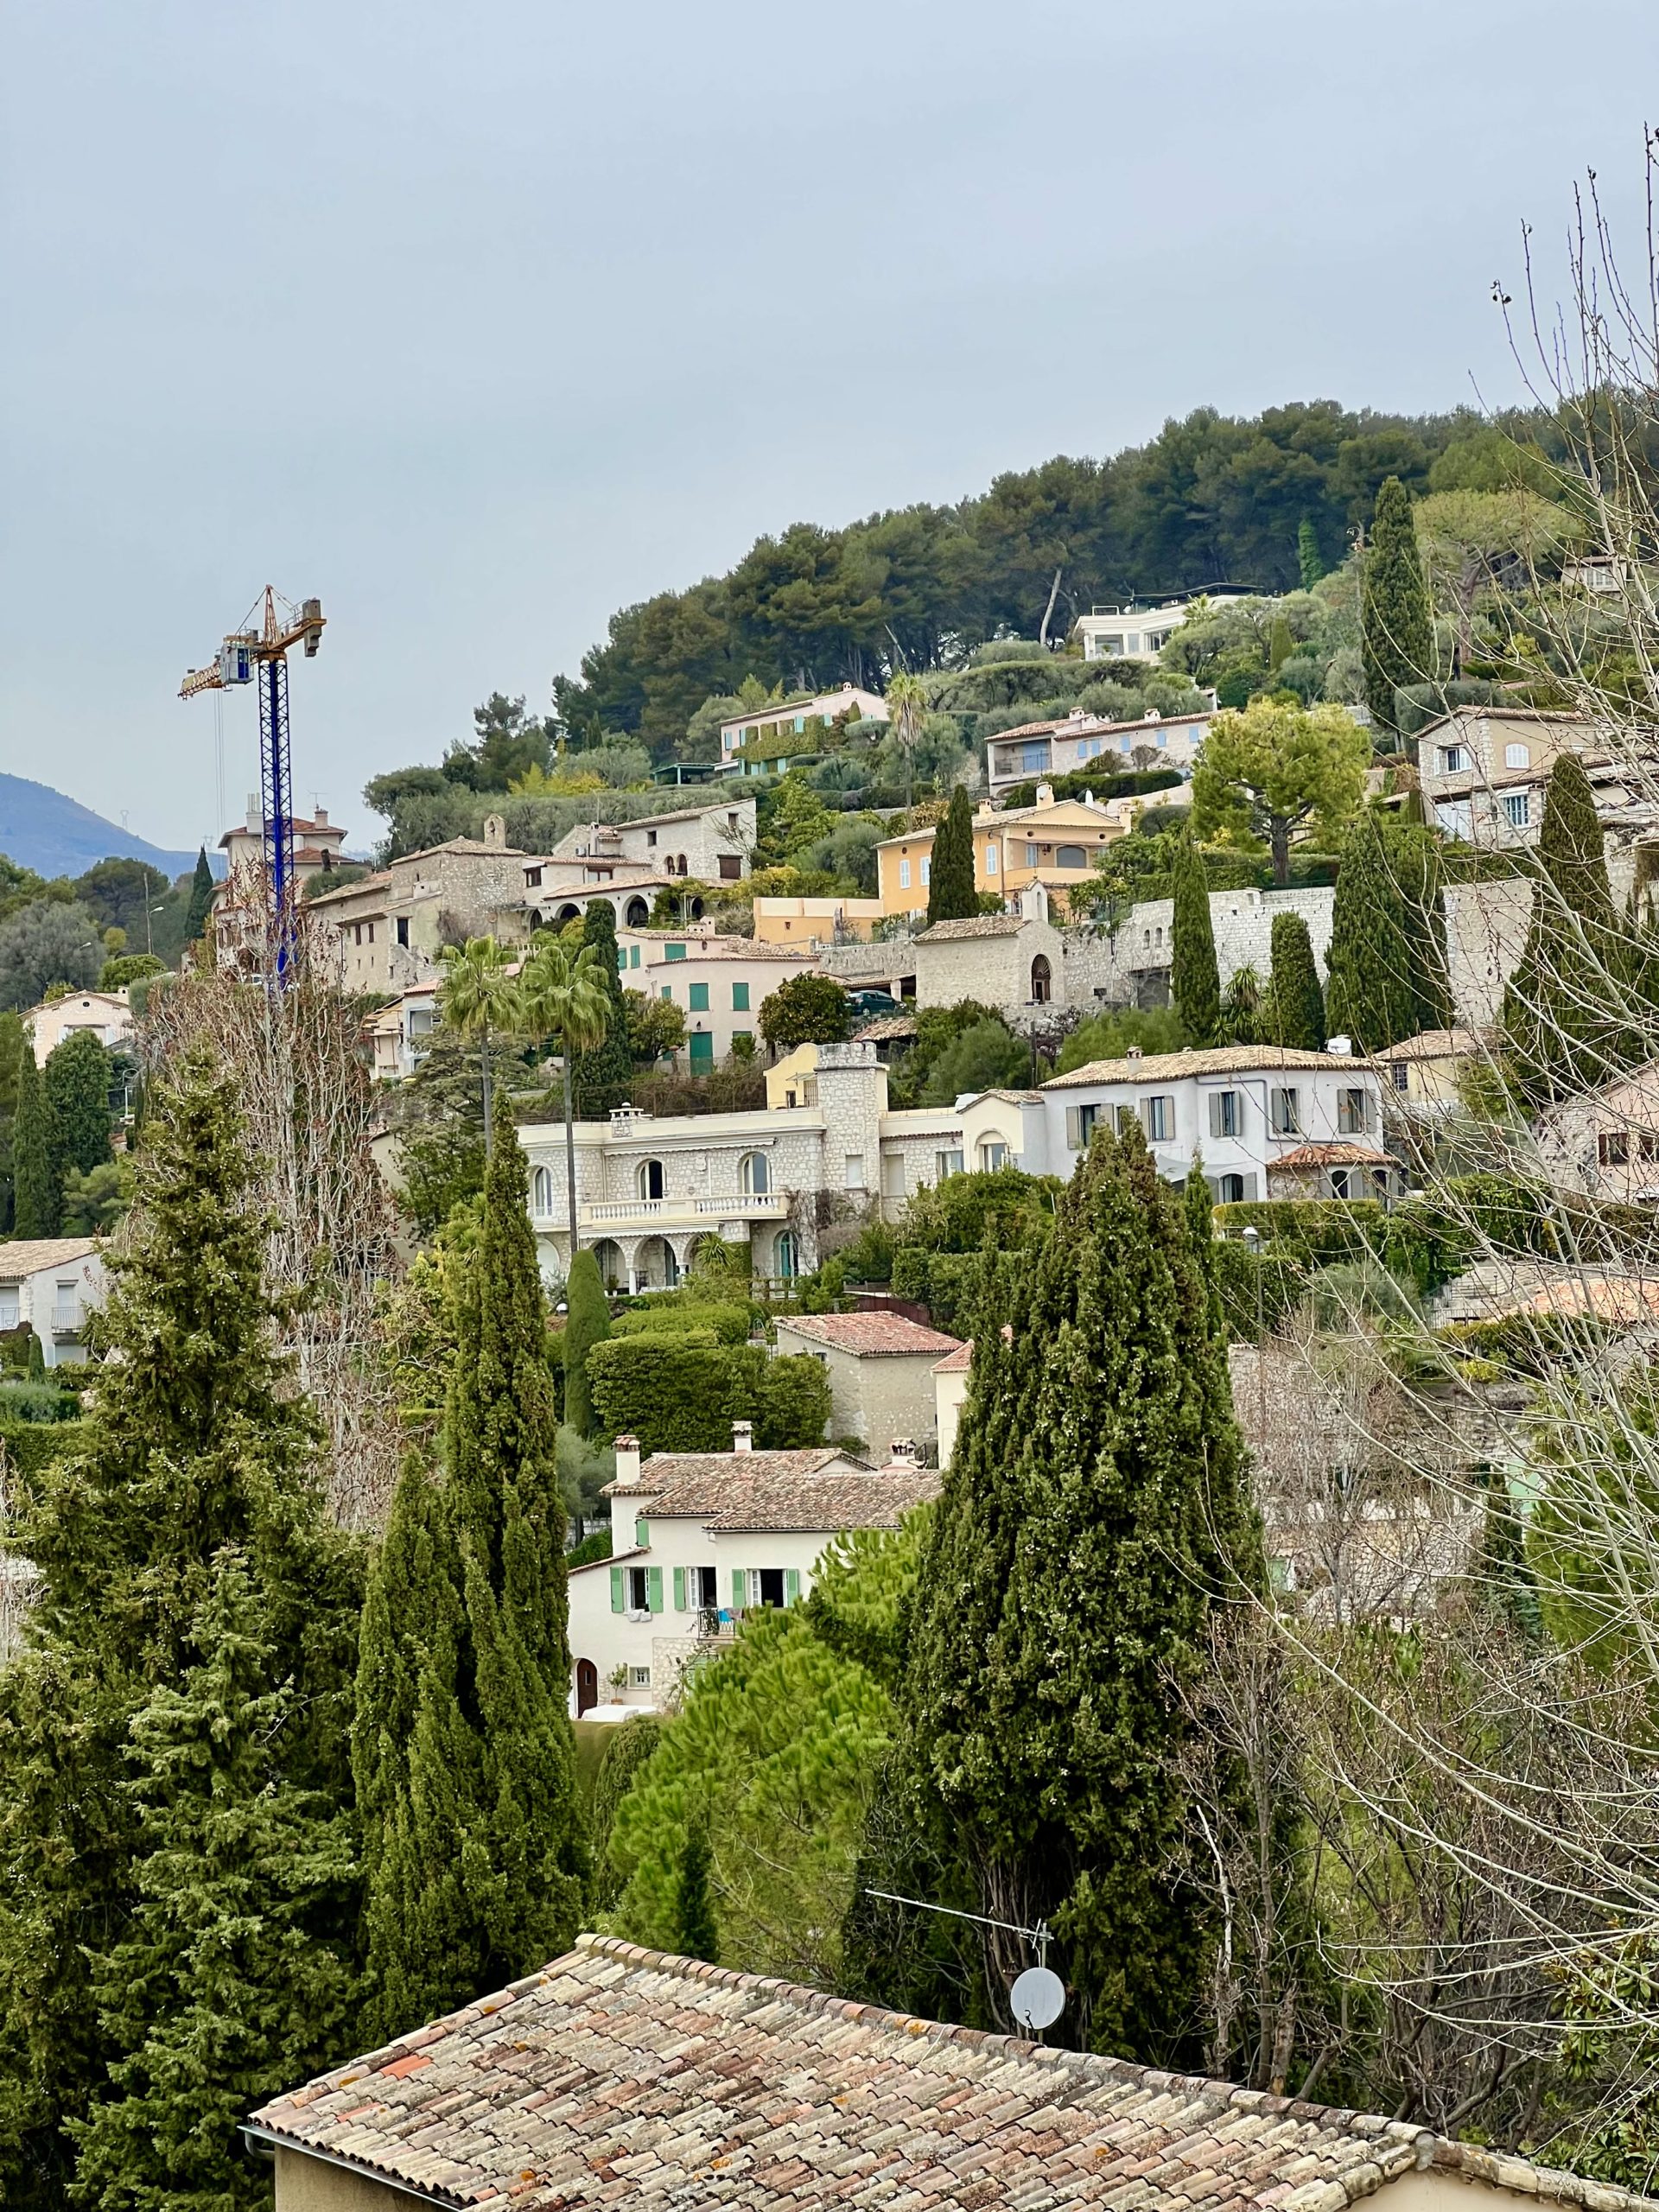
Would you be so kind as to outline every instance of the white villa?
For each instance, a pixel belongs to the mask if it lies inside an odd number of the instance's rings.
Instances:
[[[14,1241],[0,1244],[0,1330],[9,1331],[29,1324],[41,1344],[47,1368],[82,1358],[87,1314],[103,1306],[106,1290],[106,1274],[97,1240],[90,1236]]]

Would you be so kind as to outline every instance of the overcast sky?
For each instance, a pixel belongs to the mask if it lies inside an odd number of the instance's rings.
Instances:
[[[1545,0],[4,0],[0,253],[0,767],[47,781],[168,847],[214,836],[213,705],[174,695],[264,585],[324,600],[328,634],[292,682],[296,784],[368,843],[367,776],[440,753],[491,689],[547,697],[617,606],[727,567],[760,531],[981,490],[997,470],[1137,442],[1199,403],[1239,412],[1297,397],[1417,410],[1515,392],[1488,287],[1516,271],[1519,221],[1535,222],[1553,270],[1575,175],[1594,165],[1633,228],[1659,27],[1654,0],[1602,0],[1591,17]],[[257,780],[252,695],[226,703],[230,810]]]

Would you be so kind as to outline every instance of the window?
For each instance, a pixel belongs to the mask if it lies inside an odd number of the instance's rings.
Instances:
[[[648,848],[656,848],[658,842],[658,830],[651,830],[645,834]]]
[[[901,857],[899,862],[899,885],[901,889],[910,888],[911,884],[911,865],[907,857]]]
[[[1503,811],[1508,824],[1514,829],[1524,829],[1529,826],[1530,812],[1530,792],[1525,791],[1516,793],[1505,794],[1503,802]]]
[[[631,969],[637,969],[640,964],[640,947],[637,944],[628,947],[628,963]]]
[[[636,1189],[640,1200],[650,1201],[661,1200],[664,1194],[664,1176],[663,1164],[659,1160],[651,1159],[640,1162],[636,1171]]]
[[[649,1688],[651,1683],[651,1669],[649,1666],[631,1665],[628,1671],[629,1687],[639,1688]]]
[[[713,1068],[715,1058],[713,1033],[704,1031],[693,1031],[689,1037],[689,1058],[691,1072],[708,1072]]]
[[[1270,1127],[1274,1135],[1300,1135],[1299,1094],[1295,1088],[1275,1088],[1270,1090]]]
[[[1466,842],[1470,840],[1472,828],[1471,804],[1466,798],[1454,801],[1437,802],[1435,807],[1437,825],[1445,836]]]
[[[372,945],[375,941],[375,925],[372,920],[368,925],[368,941]]]
[[[737,855],[721,855],[718,859],[718,871],[720,879],[727,880],[735,880],[741,878],[741,856]]]
[[[688,1003],[689,1009],[693,1012],[709,1012],[709,986],[706,982],[691,983],[689,987]]]
[[[660,996],[662,1000],[671,1001],[673,997],[672,985],[664,984],[660,989]]]
[[[0,1328],[10,1330],[17,1326],[19,1319],[19,1287],[15,1285],[0,1287]]]
[[[1000,1139],[988,1139],[982,1141],[980,1147],[980,1166],[982,1172],[995,1172],[1008,1165],[1009,1154],[1007,1144]]]
[[[1122,1136],[1137,1126],[1139,1118],[1135,1104],[1122,1104],[1109,1109],[1113,1125],[1118,1135]]]
[[[1524,743],[1511,742],[1505,745],[1503,757],[1505,768],[1523,769],[1530,766],[1529,748]]]
[[[1353,1196],[1351,1172],[1347,1168],[1338,1167],[1331,1169],[1329,1178],[1331,1195],[1334,1199],[1346,1201]]]
[[[865,1187],[865,1166],[863,1153],[845,1154],[844,1186],[849,1191],[862,1191]]]
[[[1339,1091],[1338,1102],[1338,1126],[1339,1134],[1352,1135],[1363,1133],[1368,1126],[1368,1102],[1366,1093],[1361,1086],[1345,1087]]]
[[[936,1180],[940,1183],[952,1176],[962,1174],[964,1171],[963,1153],[959,1149],[946,1149],[936,1153]]]
[[[1120,750],[1125,756],[1132,752],[1132,740],[1129,735],[1126,734],[1120,739]]]
[[[799,1571],[778,1568],[753,1568],[747,1570],[747,1604],[751,1606],[780,1608],[799,1596]]]
[[[531,1179],[531,1209],[533,1216],[544,1218],[551,1215],[553,1209],[551,1174],[544,1166],[537,1166],[532,1170]]]
[[[538,887],[543,882],[543,870],[538,867],[525,869],[526,887]]]
[[[1038,866],[1039,855],[1038,845],[1034,842],[1027,842],[1025,846],[1025,866],[1028,868],[1034,868]]]
[[[1097,1117],[1103,1109],[1095,1103],[1072,1107],[1065,1109],[1066,1141],[1068,1147],[1075,1152],[1087,1148]]]
[[[1398,1093],[1406,1093],[1408,1089],[1408,1067],[1405,1062],[1395,1062],[1391,1067],[1390,1072],[1393,1089]]]
[[[1245,1179],[1242,1174],[1234,1173],[1222,1174],[1218,1179],[1219,1202],[1223,1204],[1233,1204],[1244,1202]]]
[[[1039,954],[1033,961],[1031,969],[1031,998],[1033,1003],[1045,1004],[1049,1002],[1052,994],[1052,972],[1051,964],[1046,957]]]
[[[984,871],[988,876],[995,876],[999,872],[999,849],[995,840],[988,842],[985,849]]]
[[[647,1614],[653,1609],[651,1604],[651,1579],[653,1570],[645,1567],[630,1567],[626,1571],[627,1609],[633,1613]],[[661,1570],[655,1570],[659,1579]]]
[[[1126,633],[1124,640],[1124,651],[1127,655],[1137,655],[1141,650],[1141,639],[1140,633]]]
[[[409,929],[409,920],[407,917],[399,917],[396,922],[396,941],[398,945],[406,948],[410,944]]]
[[[1055,865],[1061,869],[1079,870],[1088,868],[1089,863],[1088,855],[1084,848],[1079,845],[1060,844],[1056,849]]]
[[[716,1572],[715,1567],[697,1565],[673,1569],[675,1609],[679,1611],[691,1610],[714,1611],[718,1605]]]
[[[773,1268],[777,1275],[785,1280],[793,1280],[798,1273],[798,1250],[792,1232],[785,1230],[776,1237],[773,1247]]]
[[[1598,1137],[1598,1161],[1601,1166],[1622,1166],[1628,1164],[1630,1156],[1630,1133],[1625,1129],[1601,1133]]]
[[[922,856],[920,863],[920,879],[923,887],[931,884],[931,855]]]
[[[1145,1129],[1148,1142],[1171,1142],[1174,1138],[1175,1102],[1173,1096],[1153,1096],[1144,1102]]]
[[[1442,747],[1441,752],[1442,772],[1449,774],[1465,772],[1471,763],[1467,749],[1459,744]]]
[[[1045,772],[1050,767],[1051,750],[1047,741],[1029,741],[1022,743],[1020,748],[1020,763],[1022,770],[1027,773]]]
[[[1212,1136],[1236,1138],[1241,1134],[1240,1095],[1236,1090],[1211,1093],[1209,1103],[1210,1133]]]
[[[670,942],[665,945],[665,957],[671,962],[685,960],[687,949],[683,943]]]
[[[769,1156],[764,1153],[753,1152],[744,1155],[740,1167],[740,1186],[744,1194],[761,1196],[769,1195],[771,1188]]]

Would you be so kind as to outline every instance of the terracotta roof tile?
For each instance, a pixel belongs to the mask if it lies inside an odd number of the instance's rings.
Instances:
[[[1111,1083],[1179,1080],[1183,1077],[1286,1070],[1321,1069],[1330,1073],[1349,1068],[1365,1072],[1370,1064],[1358,1056],[1258,1046],[1236,1046],[1097,1061],[1050,1079],[1041,1087],[1046,1090]]]
[[[1268,1172],[1308,1170],[1336,1166],[1386,1166],[1393,1164],[1389,1154],[1372,1147],[1345,1141],[1335,1141],[1306,1143],[1268,1161]]]
[[[955,1349],[960,1340],[895,1313],[875,1311],[830,1315],[793,1314],[779,1318],[778,1327],[813,1342],[860,1357],[938,1356]]]
[[[1016,935],[1026,925],[1022,918],[1007,913],[970,917],[937,923],[918,933],[915,942],[921,944]]]
[[[1033,2212],[1204,2204],[1222,2212],[1338,2212],[1400,2176],[1431,2166],[1532,2196],[1615,2212],[1647,2201],[1384,2119],[1338,2112],[1081,2053],[927,2022],[762,1978],[656,1955],[610,1938],[585,1936],[572,1953],[512,1987],[265,2105],[250,2123],[262,2141],[324,2156],[445,2206],[580,2212],[626,2197],[643,2212],[714,2203],[753,2212],[787,2204],[805,2212],[1028,2207]]]

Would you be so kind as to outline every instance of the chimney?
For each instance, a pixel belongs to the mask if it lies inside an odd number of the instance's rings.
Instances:
[[[640,1446],[637,1437],[625,1433],[615,1440],[615,1472],[613,1491],[609,1500],[613,1556],[619,1557],[636,1548],[637,1526],[643,1502],[637,1491],[640,1478]]]
[[[257,793],[249,793],[245,814],[245,830],[250,836],[263,836],[264,825],[261,799]]]
[[[1035,804],[1039,806],[1052,805],[1054,802],[1054,795],[1052,785],[1046,782],[1040,782],[1037,785],[1035,795]]]
[[[1351,1056],[1353,1049],[1351,1037],[1339,1033],[1328,1039],[1325,1049],[1328,1054],[1344,1057]]]
[[[733,1454],[749,1454],[753,1449],[753,1423],[746,1420],[733,1421]]]
[[[1139,1061],[1142,1057],[1142,1048],[1138,1046],[1130,1046],[1126,1049],[1125,1058],[1133,1061]]]
[[[894,1439],[890,1445],[889,1471],[906,1471],[913,1470],[918,1465],[919,1457],[917,1446],[912,1439]]]
[[[505,818],[499,815],[489,815],[484,820],[482,842],[489,849],[499,851],[506,849],[506,837]]]
[[[317,828],[326,828],[329,826],[327,810],[320,805],[314,805],[314,822]]]
[[[615,1466],[615,1481],[630,1485],[637,1484],[639,1478],[641,1464],[641,1452],[639,1438],[631,1434],[622,1434],[616,1437],[614,1447]]]

